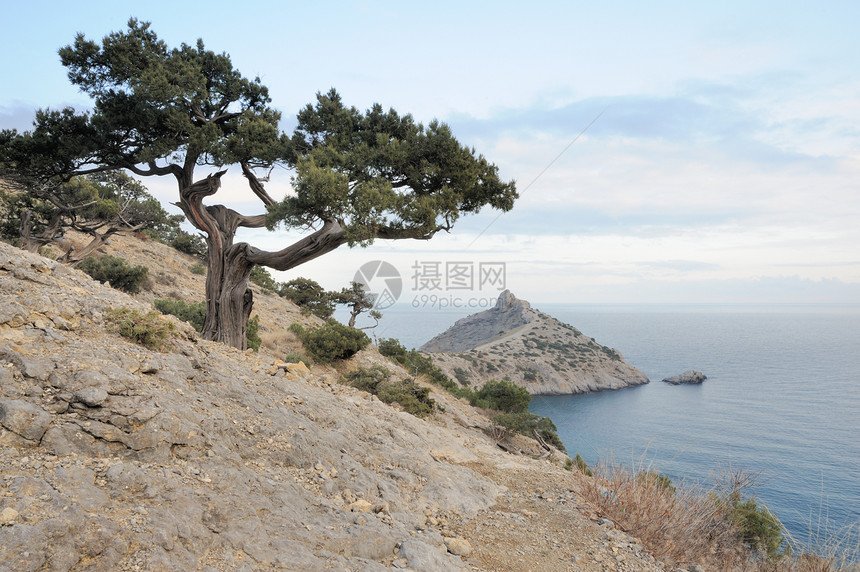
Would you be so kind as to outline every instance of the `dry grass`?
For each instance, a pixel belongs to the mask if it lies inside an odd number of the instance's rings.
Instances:
[[[737,531],[719,513],[712,498],[706,493],[693,487],[667,487],[666,482],[647,471],[632,471],[624,468],[597,466],[584,491],[585,498],[604,516],[628,533],[640,539],[656,558],[671,566],[704,565],[709,569],[731,569],[742,559],[744,551]]]
[[[810,546],[800,546],[789,538],[790,554],[776,559],[769,559],[748,549],[742,539],[739,531],[719,508],[715,500],[742,493],[754,484],[756,477],[730,470],[720,476],[714,490],[704,490],[696,486],[667,486],[667,481],[646,470],[635,471],[615,466],[597,466],[593,478],[583,478],[584,486],[582,494],[600,516],[610,519],[621,529],[638,538],[653,555],[670,567],[684,567],[697,564],[709,570],[788,572],[860,572],[860,548],[854,528],[839,534],[824,534]]]

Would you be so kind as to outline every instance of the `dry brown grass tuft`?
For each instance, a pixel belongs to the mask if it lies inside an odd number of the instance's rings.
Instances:
[[[635,472],[625,468],[597,466],[594,478],[586,479],[587,485],[583,494],[601,515],[612,520],[619,528],[640,539],[654,556],[665,563],[674,566],[698,564],[717,569],[729,569],[735,566],[744,552],[736,529],[720,515],[712,498],[706,493],[694,487],[673,487],[654,473],[643,471]]]
[[[700,565],[709,570],[772,572],[860,572],[860,542],[853,528],[839,534],[825,533],[810,546],[801,546],[789,540],[790,552],[772,560],[747,548],[738,529],[719,507],[717,500],[741,494],[755,484],[756,476],[729,470],[719,477],[713,490],[704,490],[696,486],[671,486],[667,479],[649,471],[635,471],[615,466],[599,466],[594,469],[594,478],[583,478],[582,494],[600,516],[610,519],[621,529],[639,539],[652,555],[671,567]]]

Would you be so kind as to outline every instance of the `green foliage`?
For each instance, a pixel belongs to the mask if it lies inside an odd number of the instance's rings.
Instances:
[[[259,335],[259,316],[255,316],[249,319],[246,329],[246,341],[247,347],[255,351],[259,351],[262,341]]]
[[[518,433],[533,438],[536,432],[545,441],[563,452],[566,450],[557,433],[557,428],[549,417],[542,417],[527,411],[513,413],[500,413],[492,418],[493,422],[513,432]]]
[[[414,349],[408,350],[397,340],[393,338],[381,340],[377,346],[380,353],[404,367],[408,372],[415,376],[424,375],[433,383],[442,387],[455,396],[466,398],[473,402],[475,393],[470,389],[461,387],[447,376],[439,367],[434,364],[431,359]]]
[[[170,299],[155,299],[153,303],[157,310],[164,314],[168,314],[176,316],[180,320],[188,322],[199,332],[202,330],[205,320],[206,312],[206,306],[205,302],[190,304],[180,300]]]
[[[160,314],[153,310],[144,315],[135,310],[124,308],[119,308],[108,313],[107,320],[118,328],[120,335],[153,350],[158,350],[162,349],[166,341],[175,334],[176,328],[172,323],[162,319]]]
[[[409,115],[400,115],[377,104],[364,113],[344,105],[339,94],[333,89],[326,94],[317,94],[316,105],[308,105],[298,113],[298,125],[290,141],[289,163],[296,168],[295,193],[270,209],[267,224],[271,228],[282,222],[290,226],[306,226],[322,219],[340,220],[349,245],[367,245],[377,238],[429,238],[440,230],[448,230],[462,213],[478,212],[483,205],[510,211],[517,196],[514,183],[504,183],[498,178],[498,168],[455,139],[446,125],[433,121],[425,128]]]
[[[671,484],[671,479],[667,476],[655,472],[647,471],[637,473],[636,477],[640,484],[657,487],[658,488],[669,493],[675,493],[676,491],[675,487]]]
[[[593,476],[593,473],[585,461],[578,452],[572,461],[569,457],[567,461],[571,461],[571,465],[576,467],[582,473],[589,477]],[[568,467],[566,462],[566,468],[570,469],[573,467]]]
[[[202,331],[206,316],[206,306],[205,302],[192,303],[190,304],[181,300],[173,299],[155,299],[153,304],[157,310],[163,314],[167,314],[172,315],[183,321],[190,323],[194,328],[198,332]],[[259,317],[255,316],[248,321],[246,332],[246,339],[247,347],[258,351],[261,345],[262,340],[259,336]]]
[[[764,505],[760,506],[754,498],[743,499],[739,491],[734,491],[716,501],[717,506],[732,524],[738,528],[742,539],[749,549],[763,554],[772,559],[779,556],[785,540],[782,526],[776,517]]]
[[[0,235],[9,238],[17,238],[22,231],[21,222],[25,213],[29,224],[25,232],[39,243],[46,244],[63,233],[67,227],[92,235],[110,230],[140,230],[148,236],[155,236],[176,224],[176,217],[169,216],[157,199],[150,195],[142,184],[122,171],[73,177],[68,180],[58,179],[42,181],[0,168],[0,175],[10,176],[18,191],[3,193],[2,198],[5,204],[0,213]]]
[[[203,264],[196,263],[189,267],[190,272],[195,275],[206,275],[206,268]]]
[[[140,292],[141,287],[148,276],[148,268],[142,265],[134,266],[129,265],[123,258],[109,255],[105,255],[99,258],[91,256],[83,260],[78,266],[80,270],[86,273],[99,282],[109,282],[113,288],[119,289],[131,293],[136,293]]]
[[[264,290],[272,293],[276,292],[278,288],[278,284],[265,267],[259,266],[254,266],[251,271],[249,279],[252,283],[256,284]]]
[[[306,356],[299,353],[293,352],[288,354],[284,357],[284,361],[288,363],[294,363],[303,362],[307,367],[313,364],[312,360]]]
[[[464,369],[460,367],[455,367],[453,371],[454,371],[454,375],[458,382],[467,387],[470,383],[470,377],[469,372]]]
[[[207,252],[207,246],[205,241],[201,236],[178,229],[173,237],[169,240],[168,244],[180,252],[200,258],[205,259]]]
[[[330,318],[334,311],[335,306],[330,294],[316,281],[302,277],[298,277],[285,283],[278,284],[276,290],[279,295],[290,300],[298,306],[303,312],[312,314],[324,319]]]
[[[488,408],[509,413],[519,414],[526,412],[530,403],[531,397],[526,389],[506,379],[501,381],[489,381],[475,394],[476,400],[475,404],[481,407]]]
[[[412,380],[391,380],[390,372],[382,367],[375,366],[371,368],[359,368],[342,376],[341,382],[376,395],[385,403],[397,403],[407,412],[418,417],[423,417],[433,412],[435,405],[435,401],[429,397],[430,392],[429,388],[421,387]]]
[[[299,338],[306,349],[316,361],[327,363],[337,360],[347,359],[363,349],[371,342],[368,336],[363,332],[339,323],[335,320],[329,320],[323,327],[312,329],[306,329],[296,323],[292,324],[290,328]]]

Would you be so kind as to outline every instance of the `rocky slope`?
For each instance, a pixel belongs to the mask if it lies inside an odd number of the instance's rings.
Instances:
[[[593,513],[578,496],[581,475],[561,469],[562,454],[542,459],[504,453],[489,436],[488,420],[465,403],[437,390],[432,396],[445,408],[424,421],[384,404],[371,395],[336,383],[338,370],[319,366],[289,374],[273,364],[295,340],[279,332],[300,316],[285,300],[258,295],[258,310],[269,337],[261,353],[243,352],[199,339],[191,327],[172,319],[179,332],[163,352],[153,352],[118,335],[107,320],[112,308],[151,309],[149,299],[171,289],[177,294],[202,292],[201,279],[182,270],[194,261],[166,247],[124,236],[111,246],[129,259],[150,265],[155,281],[136,299],[97,283],[79,271],[0,243],[0,570],[418,570],[608,570],[660,570],[635,539],[592,521]],[[379,363],[396,369],[373,349],[361,353],[339,369]],[[535,455],[541,450],[530,440],[518,438],[516,450]]]
[[[419,350],[429,353],[434,362],[452,378],[473,386],[479,386],[491,379],[507,378],[525,387],[533,394],[569,394],[620,388],[648,383],[648,378],[639,370],[626,362],[619,352],[598,343],[575,328],[532,308],[528,302],[518,299],[506,289],[500,296],[495,307],[459,320],[450,328],[423,345]]]

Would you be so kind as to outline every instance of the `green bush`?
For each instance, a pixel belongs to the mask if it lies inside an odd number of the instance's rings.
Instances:
[[[295,363],[302,362],[309,367],[313,362],[306,356],[299,353],[293,352],[288,354],[284,357],[284,361],[288,363]]]
[[[199,332],[203,329],[206,313],[206,306],[205,302],[190,304],[180,300],[170,299],[154,299],[154,307],[163,314],[168,314],[176,316],[180,320],[188,322]]]
[[[156,309],[162,313],[172,315],[183,321],[190,323],[194,328],[198,332],[202,331],[206,315],[206,306],[205,302],[201,302],[189,304],[181,300],[171,299],[155,299],[153,303]],[[259,335],[259,317],[255,316],[248,321],[246,332],[246,339],[247,347],[258,351],[261,345],[261,339]]]
[[[288,299],[297,305],[303,313],[312,314],[324,319],[330,318],[334,311],[335,305],[332,299],[332,293],[327,291],[315,280],[299,277],[284,283],[277,284],[276,290],[279,295]]]
[[[475,394],[476,400],[475,405],[509,413],[521,413],[526,412],[530,403],[531,397],[526,389],[506,379],[501,381],[489,381]]]
[[[170,246],[183,253],[202,258],[207,257],[207,246],[205,240],[198,235],[186,232],[179,229],[174,238],[170,242]]]
[[[247,347],[255,351],[259,351],[262,341],[259,335],[259,316],[256,315],[248,320],[246,331],[246,343]]]
[[[493,422],[513,432],[518,433],[533,438],[536,432],[545,441],[561,451],[566,451],[565,447],[558,436],[556,427],[549,417],[542,417],[527,411],[515,413],[500,413],[492,418]]]
[[[741,538],[750,550],[763,553],[772,559],[778,557],[785,540],[782,526],[778,520],[764,505],[759,506],[754,498],[743,500],[739,491],[734,491],[724,498],[717,500],[717,506],[725,514],[728,519],[739,531]]]
[[[435,401],[429,397],[430,389],[420,386],[412,380],[392,380],[389,371],[379,366],[375,366],[371,368],[359,368],[342,376],[341,382],[376,395],[386,404],[397,403],[407,412],[418,417],[423,417],[433,412],[435,405]]]
[[[174,335],[176,331],[174,324],[163,319],[159,313],[153,310],[144,315],[137,311],[126,308],[112,310],[107,316],[107,320],[116,326],[120,335],[153,350],[160,350],[168,339]]]
[[[203,264],[197,263],[189,267],[190,272],[195,275],[206,275],[206,268]]]
[[[433,383],[442,387],[455,396],[466,398],[474,405],[474,391],[460,386],[446,375],[439,367],[434,364],[431,359],[414,349],[408,351],[397,339],[391,338],[379,341],[378,348],[380,353],[404,367],[413,376],[424,375]]]
[[[571,465],[576,467],[582,473],[589,477],[593,476],[593,473],[579,453],[578,452],[572,461],[571,460]]]
[[[454,371],[454,375],[459,383],[467,387],[470,383],[470,377],[469,372],[464,369],[460,367],[455,367],[453,371]]]
[[[254,283],[263,289],[264,291],[272,293],[276,292],[278,288],[278,284],[271,275],[266,268],[258,265],[257,265],[252,268],[249,278],[250,282]]]
[[[290,328],[299,338],[306,349],[316,361],[327,363],[337,360],[347,359],[363,349],[370,343],[369,337],[363,332],[344,325],[334,320],[329,320],[324,326],[313,329],[306,329],[295,322]]]
[[[148,268],[141,265],[131,267],[125,259],[115,256],[105,255],[99,258],[91,256],[80,262],[77,267],[99,282],[109,282],[112,287],[131,293],[139,293],[142,285],[148,276]]]

